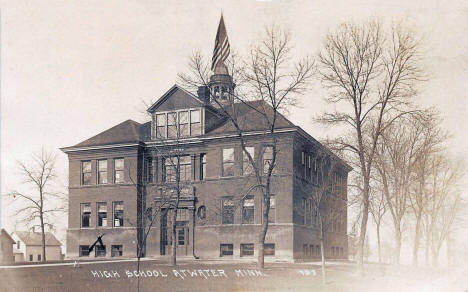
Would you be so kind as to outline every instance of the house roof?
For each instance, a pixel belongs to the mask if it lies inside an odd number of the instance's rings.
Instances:
[[[232,106],[226,108],[226,112],[230,115],[237,117],[237,122],[240,128],[244,131],[263,131],[268,128],[268,120],[272,121],[273,115],[273,108],[263,100],[255,100],[253,101],[236,103]],[[219,125],[206,134],[209,135],[224,134],[236,132],[236,129],[234,125],[231,121],[226,119],[221,125]],[[275,123],[275,129],[288,128],[295,127],[295,125],[286,118],[282,114],[278,113]]]
[[[149,123],[141,124],[135,121],[131,120],[127,120],[90,138],[71,147],[79,147],[92,146],[103,145],[139,142],[145,139],[144,133],[143,136],[141,130],[148,126]]]
[[[13,242],[11,243],[15,243],[15,241],[6,230],[2,228],[0,231],[0,235],[5,237],[11,241]]]
[[[42,245],[42,234],[37,232],[17,231],[15,232],[14,232],[21,241],[26,245]],[[59,240],[51,233],[46,231],[45,236],[45,242],[46,246],[61,246],[61,244]]]

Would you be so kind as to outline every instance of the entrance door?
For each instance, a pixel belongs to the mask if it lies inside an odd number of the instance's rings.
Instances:
[[[189,228],[185,226],[177,226],[176,229],[177,252],[178,255],[186,255],[188,254],[189,236]]]
[[[172,242],[174,239],[177,247],[176,254],[182,256],[188,255],[189,247],[190,244],[189,239],[189,232],[188,209],[179,209],[177,213],[176,232],[175,239],[172,238],[172,216],[171,211],[161,215],[161,225],[160,248],[160,255],[170,255],[172,252]]]

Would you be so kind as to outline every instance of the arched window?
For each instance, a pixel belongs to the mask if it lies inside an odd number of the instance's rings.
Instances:
[[[223,99],[227,99],[228,95],[227,87],[226,86],[222,86],[221,93],[221,98]]]
[[[214,89],[214,95],[217,100],[220,96],[219,87],[219,86],[216,86]]]

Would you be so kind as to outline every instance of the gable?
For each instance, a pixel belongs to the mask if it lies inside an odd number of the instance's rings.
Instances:
[[[157,101],[148,109],[148,112],[153,113],[157,111],[170,111],[174,110],[190,108],[199,107],[203,105],[203,102],[194,95],[181,88],[175,85],[168,91]]]
[[[15,241],[10,235],[11,234],[7,234],[9,233],[5,231],[7,230],[1,229],[0,232],[0,236],[2,239],[9,240],[12,244],[16,242]]]

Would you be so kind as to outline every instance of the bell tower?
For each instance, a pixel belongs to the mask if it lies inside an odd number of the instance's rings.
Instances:
[[[214,69],[214,73],[210,78],[209,86],[210,94],[211,98],[215,98],[218,102],[222,104],[232,102],[233,94],[235,85],[232,80],[232,78],[228,71],[227,67],[223,62],[219,62]],[[211,100],[211,103],[218,104]]]
[[[210,77],[210,81],[208,85],[210,93],[210,97],[217,100],[217,102],[210,100],[210,103],[216,105],[219,103],[224,104],[232,102],[235,85],[233,82],[232,77],[229,73],[224,61],[228,58],[230,51],[230,47],[228,38],[223,18],[223,14],[221,16],[215,41],[215,45],[213,53],[211,70],[213,71],[213,75]]]

